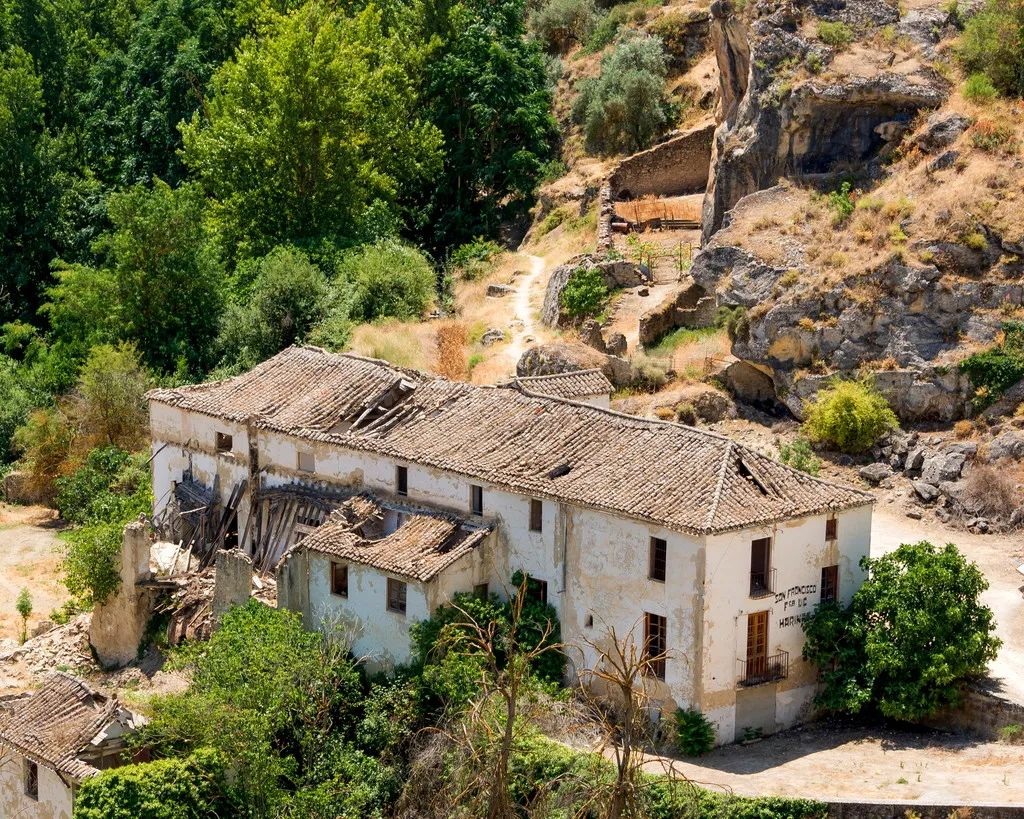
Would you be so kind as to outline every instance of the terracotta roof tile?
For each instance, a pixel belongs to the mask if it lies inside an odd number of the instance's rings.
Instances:
[[[519,386],[528,392],[549,397],[575,400],[600,395],[610,395],[613,391],[613,386],[599,369],[589,369],[549,375],[518,377],[509,383]]]
[[[241,420],[251,413],[259,427],[445,470],[514,492],[587,506],[697,534],[725,531],[873,503],[871,494],[804,474],[716,433],[537,395],[519,388],[476,386],[394,368],[383,362],[306,347],[292,347],[238,378],[206,385],[152,391],[150,399],[196,411]]]

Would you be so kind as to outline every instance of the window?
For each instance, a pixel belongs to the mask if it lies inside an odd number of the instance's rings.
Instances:
[[[526,591],[527,599],[534,600],[543,604],[547,604],[548,600],[548,582],[528,575],[526,583]]]
[[[216,432],[216,447],[217,451],[222,453],[231,452],[233,445],[233,440],[232,435],[221,432]]]
[[[649,551],[649,579],[665,583],[666,577],[666,564],[667,544],[665,539],[655,537],[651,537]]]
[[[665,679],[667,642],[667,619],[660,615],[645,613],[644,618],[644,656],[647,663],[646,673],[663,680]]]
[[[543,502],[538,499],[531,499],[530,504],[530,515],[529,530],[535,532],[542,532],[543,528]]]
[[[298,454],[297,466],[300,471],[309,472],[315,472],[315,458],[313,454],[309,452],[299,451]]]
[[[481,516],[483,513],[483,490],[481,486],[475,485],[471,485],[470,490],[470,508],[473,515]]]
[[[838,599],[838,565],[822,567],[821,573],[820,600],[822,603],[830,601],[834,601]]]
[[[488,583],[484,583],[480,584],[476,584],[473,590],[473,594],[476,598],[483,599],[487,599],[489,595],[489,587]]]
[[[396,491],[399,496],[408,496],[408,468],[400,465],[396,467]]]
[[[24,791],[25,795],[34,800],[38,800],[38,767],[36,763],[25,758],[24,763]]]
[[[838,539],[838,522],[837,518],[831,518],[826,521],[825,536],[825,541],[834,541]]]
[[[592,614],[587,614],[585,621],[585,627],[589,629],[593,627],[594,623],[593,616]]]
[[[407,598],[407,583],[392,578],[388,578],[387,585],[387,610],[402,614],[406,614]]]
[[[348,597],[348,565],[339,563],[331,562],[331,593],[343,597]]]
[[[767,650],[768,642],[767,637],[769,612],[763,611],[749,614],[748,618],[746,662],[746,679],[755,679],[765,674],[767,670]]]
[[[771,538],[761,538],[752,541],[751,546],[750,577],[750,597],[756,597],[766,596],[772,592],[770,565]]]

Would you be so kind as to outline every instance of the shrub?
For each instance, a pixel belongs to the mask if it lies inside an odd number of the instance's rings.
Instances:
[[[1018,144],[1014,127],[1008,123],[995,121],[987,119],[982,119],[977,121],[971,131],[971,144],[978,149],[991,153],[1012,153],[1017,150]]]
[[[1024,0],[987,0],[984,9],[968,21],[958,45],[958,54],[966,69],[971,72],[984,74],[998,91],[1008,95],[1021,96],[1024,92]]]
[[[148,430],[148,413],[144,395],[150,384],[150,378],[143,366],[137,349],[132,345],[124,343],[117,346],[101,345],[92,348],[84,365],[77,384],[74,414],[84,441],[91,446],[116,446],[126,449],[136,449],[146,441]]]
[[[70,475],[56,480],[56,508],[64,520],[78,524],[125,523],[152,509],[152,497],[150,485],[150,472],[147,466],[145,453],[134,456],[116,447],[100,447],[89,452],[83,464]]]
[[[15,431],[12,445],[23,454],[20,463],[27,473],[26,485],[32,493],[45,500],[52,499],[55,489],[55,481],[61,474],[69,454],[74,437],[74,431],[68,418],[60,408],[42,408],[29,413],[24,424]]]
[[[620,43],[602,59],[600,76],[581,81],[578,95],[572,110],[572,121],[582,126],[588,151],[602,154],[631,153],[646,147],[669,126],[671,111],[664,88],[667,69],[666,56],[659,38],[636,35]]]
[[[810,439],[836,447],[842,452],[857,453],[867,451],[885,432],[898,427],[898,420],[884,397],[869,383],[864,381],[836,380],[828,387],[821,390],[813,400],[805,406],[806,416],[804,431]]]
[[[729,340],[734,343],[739,340],[746,340],[749,335],[749,319],[746,308],[742,306],[731,307],[727,306],[718,307],[716,315],[716,325],[725,329]]]
[[[366,322],[388,317],[407,319],[419,318],[435,298],[436,276],[427,259],[419,250],[392,240],[384,240],[372,245],[366,245],[348,253],[341,262],[341,271],[351,283],[353,288],[352,316]]]
[[[708,752],[714,747],[715,739],[714,725],[697,709],[678,709],[675,714],[676,738],[677,747],[682,754],[689,757],[700,756]]]
[[[833,214],[832,223],[837,226],[843,224],[852,214],[855,208],[855,203],[852,194],[851,184],[848,182],[843,182],[838,190],[832,191],[828,194],[826,202]]]
[[[471,241],[460,246],[453,251],[448,259],[451,267],[460,271],[462,278],[468,280],[475,280],[489,273],[493,265],[493,259],[502,253],[502,248],[497,242],[478,236]]]
[[[529,14],[528,27],[549,51],[563,52],[574,43],[582,43],[587,41],[592,33],[597,22],[598,14],[594,0],[547,0]]]
[[[120,586],[120,577],[118,568],[123,539],[123,523],[99,523],[76,528],[62,535],[63,542],[61,567],[63,574],[63,581],[69,592],[86,608],[105,602]]]
[[[991,348],[971,355],[960,362],[959,369],[968,376],[976,390],[974,402],[977,409],[982,409],[995,401],[1008,389],[1024,377],[1024,327],[1014,322],[1004,322],[1002,326],[1003,332],[1003,341]]]
[[[1001,741],[1010,744],[1024,744],[1024,726],[1019,723],[1011,723],[1001,728],[999,732]]]
[[[679,402],[675,408],[675,417],[678,423],[692,426],[698,423],[698,417],[694,405],[690,402]]]
[[[820,40],[828,45],[841,50],[851,44],[854,38],[853,32],[849,25],[841,22],[835,22],[819,21],[817,28],[817,35]]]
[[[969,101],[977,103],[987,103],[993,101],[999,94],[987,76],[980,73],[976,73],[969,76],[967,80],[963,83],[962,92],[963,96]]]
[[[21,619],[22,623],[20,635],[20,642],[23,643],[27,640],[27,628],[28,620],[33,610],[33,603],[28,588],[22,588],[16,600],[15,607],[18,614]]]
[[[969,420],[963,419],[956,422],[953,427],[954,436],[958,439],[962,440],[971,437],[974,431],[974,424]]]
[[[780,462],[813,476],[818,476],[821,466],[821,461],[815,454],[806,438],[798,437],[790,444],[780,444]]]
[[[14,459],[16,452],[13,443],[14,434],[18,427],[24,424],[33,405],[33,400],[29,389],[22,382],[18,367],[15,362],[6,356],[0,355],[0,464],[8,463]]]
[[[963,495],[961,500],[962,506],[973,514],[1006,521],[1021,504],[1021,495],[1017,488],[1017,477],[1007,469],[987,464],[976,464],[970,468],[965,477]]]
[[[103,772],[82,782],[75,799],[73,819],[210,819],[223,814],[222,795],[224,767],[219,755],[209,749],[200,749],[185,758],[164,759],[152,762],[127,765]]]
[[[596,315],[604,305],[609,295],[608,289],[601,271],[595,267],[579,267],[572,272],[560,296],[561,305],[566,314],[574,318],[579,318]]]
[[[980,603],[980,595],[989,586],[982,573],[951,544],[941,548],[924,541],[900,546],[894,551],[878,559],[863,558],[861,564],[869,575],[846,610],[834,602],[824,603],[802,624],[806,635],[803,657],[818,666],[822,688],[816,702],[829,710],[857,713],[869,705],[888,718],[916,721],[958,704],[963,682],[984,672],[1000,646],[991,609]]]
[[[688,12],[667,11],[656,18],[648,27],[649,32],[661,39],[670,61],[671,66],[676,69],[683,69],[697,53],[693,48],[696,41],[691,30],[695,22],[699,21],[700,17]]]
[[[631,360],[632,374],[632,385],[634,389],[647,392],[655,392],[668,383],[668,371],[664,362],[642,354],[634,356]]]

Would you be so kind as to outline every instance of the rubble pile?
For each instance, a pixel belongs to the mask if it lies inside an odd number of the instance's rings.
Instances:
[[[90,613],[83,613],[73,618],[66,624],[54,627],[31,638],[21,645],[12,640],[0,640],[0,666],[15,666],[21,664],[33,675],[49,673],[55,669],[67,669],[75,671],[95,670],[96,666],[90,649],[89,638]]]

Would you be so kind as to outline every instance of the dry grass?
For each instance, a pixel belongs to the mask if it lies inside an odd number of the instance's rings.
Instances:
[[[1008,468],[1002,464],[975,464],[966,475],[963,500],[966,508],[970,509],[973,513],[995,518],[1006,519],[1021,505],[1022,498],[1017,486],[1020,476],[1017,470]]]
[[[466,326],[461,322],[453,321],[438,325],[435,333],[437,349],[437,371],[439,375],[452,380],[460,380],[465,377],[467,369],[466,349],[468,336]]]
[[[433,372],[436,367],[436,344],[433,325],[429,323],[388,321],[379,323],[361,325],[355,328],[350,349],[355,353],[373,358],[382,359],[394,365]]]

